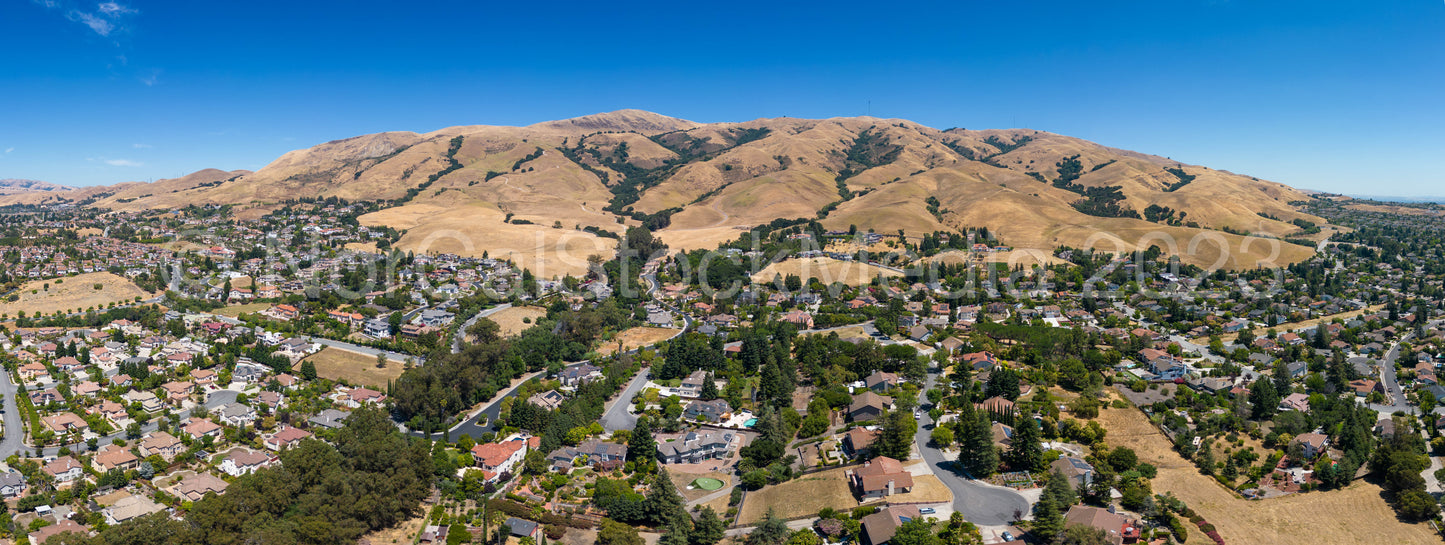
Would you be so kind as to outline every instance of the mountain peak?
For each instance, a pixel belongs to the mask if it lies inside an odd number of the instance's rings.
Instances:
[[[654,134],[694,128],[702,125],[698,123],[638,109],[623,109],[610,112],[606,112],[559,120],[543,122],[529,126],[529,128],[549,129],[583,134],[601,131],[633,131],[644,134]]]

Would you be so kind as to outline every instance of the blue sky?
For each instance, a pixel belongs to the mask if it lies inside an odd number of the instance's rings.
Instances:
[[[1035,128],[1314,189],[1382,195],[1445,195],[1445,1],[1378,2],[1178,0],[1138,2],[834,2],[793,6],[786,2],[536,3],[332,1],[273,2],[8,0],[0,9],[0,176],[89,185],[173,177],[206,167],[258,169],[284,152],[324,141],[385,130],[427,131],[462,124],[524,124],[631,107],[704,122],[783,116],[816,117],[864,115],[905,118],[939,128]]]

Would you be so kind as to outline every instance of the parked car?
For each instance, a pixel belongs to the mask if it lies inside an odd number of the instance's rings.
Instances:
[[[933,514],[936,512],[934,508],[928,507],[924,507],[919,509],[919,514]]]

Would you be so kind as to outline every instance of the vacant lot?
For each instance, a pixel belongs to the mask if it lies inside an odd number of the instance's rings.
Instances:
[[[869,283],[878,275],[886,278],[901,277],[901,273],[860,262],[842,261],[824,257],[821,258],[791,259],[770,265],[751,277],[755,282],[768,283],[773,281],[776,276],[796,275],[802,278],[816,278],[824,284],[840,282],[846,285],[855,286]]]
[[[1136,409],[1103,409],[1099,421],[1108,429],[1107,442],[1113,446],[1128,446],[1138,453],[1140,461],[1157,465],[1159,476],[1153,481],[1156,494],[1170,492],[1183,500],[1217,528],[1221,536],[1229,543],[1288,545],[1342,545],[1372,542],[1386,535],[1391,543],[1434,543],[1440,540],[1426,524],[1409,524],[1398,521],[1393,511],[1381,497],[1381,487],[1359,480],[1344,490],[1291,495],[1278,498],[1255,501],[1239,498],[1209,478],[1199,474],[1193,465],[1174,452],[1166,438]],[[1189,543],[1213,543],[1192,526]]]
[[[393,380],[403,373],[403,363],[389,360],[385,368],[376,368],[376,357],[331,347],[328,347],[304,360],[314,362],[318,376],[333,380],[344,380],[354,386],[365,386],[375,389],[384,390],[389,381]]]
[[[250,304],[233,305],[212,311],[215,314],[235,318],[242,314],[259,312],[265,310],[272,305],[269,303],[248,303]]]
[[[776,517],[791,518],[815,513],[825,507],[840,509],[851,509],[857,505],[845,480],[843,468],[811,474],[783,483],[747,493],[740,512],[739,522],[743,524],[755,523],[764,517],[769,507],[773,507]]]
[[[546,310],[539,307],[511,307],[497,312],[485,318],[496,322],[500,327],[500,335],[504,337],[514,336],[531,327],[538,318],[546,317]]]
[[[130,303],[136,296],[145,299],[153,296],[125,278],[106,272],[97,272],[56,279],[29,281],[11,295],[18,297],[13,301],[6,299],[0,303],[0,314],[15,316],[22,310],[28,314],[83,311],[92,307],[101,308],[111,303]]]
[[[668,339],[678,333],[678,329],[654,327],[634,327],[621,332],[608,341],[604,341],[598,348],[598,352],[603,355],[610,355],[616,353],[620,342],[624,351],[631,350],[659,343]]]

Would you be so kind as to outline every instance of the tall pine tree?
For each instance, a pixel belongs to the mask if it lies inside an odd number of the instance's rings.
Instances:
[[[1042,469],[1044,461],[1041,440],[1041,432],[1034,418],[1030,415],[1024,415],[1015,427],[1009,454],[1009,462],[1013,470],[1024,471],[1037,471]]]

